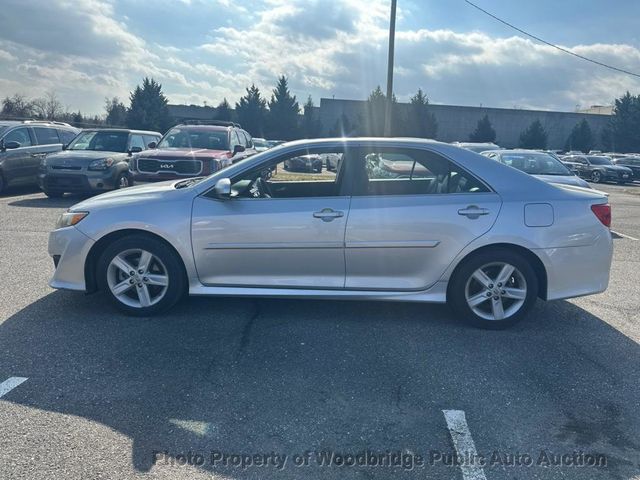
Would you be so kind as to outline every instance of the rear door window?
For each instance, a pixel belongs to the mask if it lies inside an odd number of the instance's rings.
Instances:
[[[55,128],[41,127],[33,127],[33,128],[38,145],[49,145],[62,143]]]
[[[144,140],[142,135],[136,134],[132,134],[131,136],[129,149],[130,148],[131,149],[137,147],[141,149],[141,150],[145,150],[146,148]]]

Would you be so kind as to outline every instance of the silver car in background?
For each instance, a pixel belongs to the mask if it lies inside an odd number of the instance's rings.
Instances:
[[[482,155],[512,167],[550,183],[557,184],[571,185],[586,188],[591,188],[589,183],[579,177],[560,161],[554,154],[529,150],[493,150],[482,152]]]
[[[607,287],[612,254],[608,198],[595,191],[553,186],[513,168],[451,145],[426,140],[351,138],[295,141],[243,160],[208,177],[165,182],[107,193],[77,204],[61,216],[49,240],[49,252],[57,266],[50,286],[86,292],[102,291],[120,308],[131,315],[148,316],[169,309],[185,294],[200,295],[292,297],[449,303],[460,318],[484,328],[506,328],[521,319],[538,299],[555,300],[602,292]],[[303,155],[339,155],[336,172],[292,173],[282,168],[286,161]]]

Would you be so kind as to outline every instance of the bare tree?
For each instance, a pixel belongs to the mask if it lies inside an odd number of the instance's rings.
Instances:
[[[59,100],[55,91],[51,90],[46,93],[43,97],[34,100],[33,103],[34,110],[37,116],[43,119],[52,120],[56,120],[65,112],[62,104]]]
[[[15,94],[11,97],[7,96],[2,101],[2,114],[7,116],[19,118],[20,117],[29,117],[33,115],[33,104],[26,96],[19,94]]]

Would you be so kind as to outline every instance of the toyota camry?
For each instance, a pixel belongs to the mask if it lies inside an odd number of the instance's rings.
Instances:
[[[603,292],[607,287],[612,254],[611,213],[607,198],[600,192],[574,186],[553,185],[475,153],[448,144],[416,139],[351,138],[293,141],[233,164],[209,176],[145,185],[103,194],[79,203],[61,215],[48,243],[55,265],[51,287],[90,292],[101,291],[129,315],[148,316],[167,310],[186,295],[294,297],[449,303],[458,318],[484,328],[504,328],[522,319],[538,299],[555,300]],[[335,171],[290,174],[283,166],[289,160],[310,155],[331,155],[338,159]]]

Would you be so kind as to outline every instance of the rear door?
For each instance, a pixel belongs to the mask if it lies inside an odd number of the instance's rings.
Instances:
[[[11,142],[16,142],[20,144],[20,147],[15,149],[6,149],[0,155],[2,162],[1,166],[3,175],[7,184],[24,184],[36,182],[35,174],[31,174],[29,166],[33,158],[32,155],[37,154],[39,149],[35,146],[35,140],[29,127],[25,126],[12,129],[6,133],[2,139],[5,145]]]
[[[495,222],[501,206],[500,197],[480,181],[449,160],[435,153],[420,149],[392,148],[362,148],[356,159],[357,170],[345,238],[346,288],[396,290],[420,290],[428,288],[438,280],[459,252],[472,241],[487,232]]]
[[[27,175],[35,181],[41,160],[49,153],[57,152],[62,150],[62,142],[59,136],[57,129],[52,127],[47,127],[33,126],[32,130],[35,136],[37,142],[37,146],[33,148],[31,154],[27,157],[25,157],[25,170]]]

